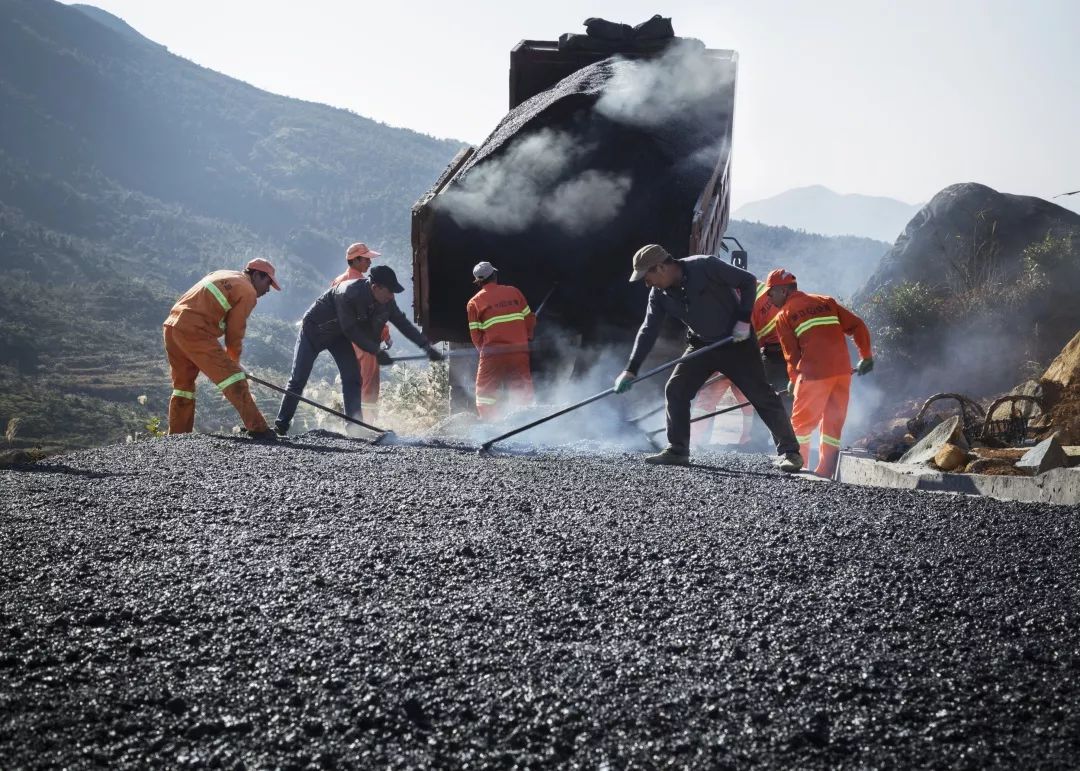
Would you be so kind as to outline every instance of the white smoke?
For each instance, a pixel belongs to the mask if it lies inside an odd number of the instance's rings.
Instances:
[[[616,122],[639,127],[660,127],[673,120],[706,116],[716,112],[720,94],[731,87],[734,68],[717,66],[717,62],[694,40],[678,40],[667,48],[659,58],[646,60],[618,60],[614,72],[596,106],[597,112]]]
[[[573,235],[578,235],[606,224],[617,214],[630,190],[631,181],[628,175],[590,169],[574,175],[573,168],[591,148],[564,132],[545,129],[515,140],[504,155],[484,161],[463,177],[458,185],[441,196],[439,202],[458,225],[507,234],[520,232],[536,224],[546,224]]]

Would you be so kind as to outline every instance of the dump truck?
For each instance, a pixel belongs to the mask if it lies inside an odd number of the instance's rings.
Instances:
[[[464,147],[412,209],[414,318],[431,340],[449,342],[452,349],[470,345],[465,305],[473,293],[471,267],[486,259],[498,268],[501,281],[521,288],[535,311],[546,297],[538,324],[534,370],[541,390],[546,376],[565,378],[594,358],[599,348],[622,350],[625,355],[642,318],[647,288],[627,282],[632,254],[645,243],[661,243],[676,257],[694,254],[722,254],[745,268],[745,252],[725,244],[729,212],[732,130],[737,69],[737,52],[707,48],[699,41],[670,35],[648,40],[593,40],[587,35],[563,35],[558,41],[522,40],[510,51],[509,112],[480,147]],[[451,398],[454,409],[470,409],[475,360],[451,358]]]

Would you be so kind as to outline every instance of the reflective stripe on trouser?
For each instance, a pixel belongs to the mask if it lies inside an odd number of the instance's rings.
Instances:
[[[734,387],[729,379],[723,378],[702,388],[692,403],[691,419],[717,410],[726,393],[730,390],[736,404],[746,402],[745,398],[741,391]],[[716,417],[691,424],[691,444],[707,444],[713,436]],[[741,432],[737,444],[743,444],[749,442],[754,413],[753,406],[747,405],[741,409],[742,419]]]
[[[192,432],[194,426],[195,406],[195,382],[200,371],[221,388],[223,396],[235,407],[247,429],[254,432],[267,430],[267,424],[251,396],[246,378],[237,363],[228,356],[217,339],[202,331],[193,331],[174,326],[163,326],[164,343],[170,367],[173,391],[169,406],[169,434]]]
[[[805,467],[809,467],[809,440],[814,430],[820,430],[819,456],[815,474],[831,477],[835,471],[840,448],[842,431],[846,416],[849,398],[851,378],[849,373],[827,378],[808,380],[802,377],[797,380],[792,415],[792,424],[799,441]]]
[[[514,352],[491,355],[481,354],[478,365],[476,380],[476,404],[478,413],[482,419],[489,420],[497,417],[503,406],[515,407],[530,404],[533,399],[533,385],[531,377],[529,352]],[[504,387],[508,393],[506,397],[500,398],[498,393]]]

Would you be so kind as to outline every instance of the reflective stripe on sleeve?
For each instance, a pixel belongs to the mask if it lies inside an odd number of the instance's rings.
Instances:
[[[524,321],[528,311],[526,311],[507,314],[496,316],[479,323],[478,329],[485,330],[494,325],[516,321]]]
[[[246,373],[242,372],[237,372],[237,373],[216,384],[218,389],[222,390],[242,380],[246,380]]]
[[[469,329],[472,330],[477,330],[481,329],[481,327],[480,322],[469,322]]]
[[[177,389],[173,389],[172,394],[175,397],[184,398],[192,400],[196,399],[195,398],[195,393],[193,392]]]
[[[797,326],[795,330],[796,336],[800,336],[809,329],[819,326],[832,325],[841,325],[837,316],[825,316],[807,320]]]
[[[230,311],[232,307],[228,300],[218,287],[213,282],[205,279],[202,284],[215,298],[226,312]]]
[[[495,398],[488,397],[476,396],[475,400],[477,405],[483,405],[488,406],[493,405],[497,403]]]
[[[764,337],[771,333],[775,329],[777,322],[777,317],[774,316],[763,328],[758,331],[758,338]]]
[[[765,294],[768,290],[767,286],[762,282],[758,282],[756,292],[756,299],[760,299],[761,296]]]

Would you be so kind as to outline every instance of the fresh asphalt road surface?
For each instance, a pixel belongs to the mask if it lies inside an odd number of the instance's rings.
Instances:
[[[781,476],[764,457],[729,454],[699,457],[694,468],[652,468],[633,455],[589,452],[588,446],[488,458],[454,446],[371,446],[317,431],[272,448],[229,437],[185,436],[80,452],[0,474],[0,757],[4,768],[57,766],[366,767],[783,767],[1075,767],[1080,754],[1080,509],[819,483]]]

